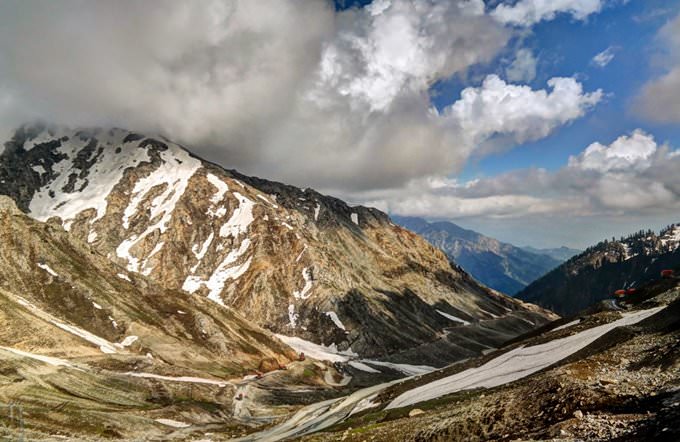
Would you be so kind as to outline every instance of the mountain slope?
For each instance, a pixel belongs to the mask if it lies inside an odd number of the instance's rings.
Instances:
[[[551,440],[626,441],[653,440],[676,441],[680,433],[676,420],[680,417],[678,384],[680,380],[680,292],[677,280],[660,280],[643,287],[634,300],[613,311],[607,303],[577,318],[565,318],[547,325],[487,355],[451,365],[439,370],[358,391],[350,396],[311,405],[300,411],[294,418],[238,441],[273,441],[295,436],[304,441],[388,441]]]
[[[141,275],[130,273],[74,239],[59,226],[40,223],[20,212],[9,198],[0,195],[0,300],[3,329],[0,333],[0,345],[21,348],[49,356],[87,359],[95,363],[101,359],[104,365],[112,363],[106,357],[116,358],[120,366],[131,365],[170,370],[202,370],[220,376],[240,376],[244,371],[257,368],[262,359],[273,357],[284,361],[295,354],[270,334],[249,323],[231,309],[219,308],[212,303],[199,297],[189,297],[183,292],[164,289]]]
[[[501,292],[513,295],[533,281],[560,264],[560,261],[546,255],[533,253],[511,245],[463,228],[449,222],[428,222],[420,218],[410,217],[399,217],[393,216],[394,221],[427,239],[430,243],[444,251],[448,256],[480,282]]]
[[[658,278],[660,270],[677,267],[680,262],[680,225],[676,224],[662,230],[659,234],[649,231],[642,231],[626,238],[607,240],[601,242],[569,260],[530,285],[518,294],[518,298],[544,306],[563,315],[573,314],[603,299],[611,298],[614,291],[626,288],[633,288],[649,280]]]
[[[58,436],[70,440],[168,440],[176,425],[185,426],[210,423],[226,430],[247,428],[240,419],[235,396],[245,375],[253,373],[272,361],[287,365],[297,354],[270,334],[234,312],[201,297],[188,296],[185,292],[163,288],[143,275],[128,272],[63,230],[60,225],[42,223],[27,217],[8,197],[0,196],[0,364],[0,440],[55,440]],[[287,377],[285,385],[302,389],[298,383],[307,382],[305,395],[310,396],[310,385],[321,378],[315,374],[303,376],[304,367],[295,362],[285,371],[268,373],[267,377]],[[320,383],[319,389],[330,389]]]
[[[513,337],[546,322],[551,314],[483,287],[458,268],[451,265],[445,255],[418,236],[391,223],[386,215],[374,209],[348,206],[344,202],[312,191],[242,175],[196,158],[180,146],[159,137],[149,137],[119,129],[74,130],[36,125],[19,128],[0,156],[0,193],[13,197],[21,209],[38,220],[52,220],[129,271],[140,273],[171,289],[179,289],[240,311],[256,324],[286,336],[292,335],[327,345],[332,343],[365,356],[381,356],[418,348],[438,341],[445,334],[460,351],[441,355],[451,359],[466,357],[487,347],[445,332],[463,321],[493,320],[479,339],[489,336]]]

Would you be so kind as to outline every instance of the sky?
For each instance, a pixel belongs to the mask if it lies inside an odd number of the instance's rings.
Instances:
[[[18,124],[38,119],[71,126],[112,126],[163,134],[209,160],[251,174],[317,190],[395,214],[446,220],[517,245],[586,247],[602,239],[680,221],[680,0],[345,0],[217,0],[164,2],[79,0],[7,0],[0,3],[0,136],[6,137]]]

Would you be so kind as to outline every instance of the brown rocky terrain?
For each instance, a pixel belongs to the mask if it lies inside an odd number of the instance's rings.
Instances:
[[[243,313],[249,321],[279,334],[351,350],[364,357],[391,357],[396,360],[437,365],[479,354],[554,318],[550,313],[481,286],[420,237],[391,223],[386,215],[374,209],[348,206],[345,202],[318,193],[239,174],[198,159],[173,142],[120,130],[79,130],[35,125],[19,128],[0,156],[0,194],[10,195],[24,212],[41,221],[52,220],[128,271],[129,275],[144,274],[167,289],[182,290]]]
[[[305,441],[524,441],[544,440],[565,441],[638,441],[645,440],[674,441],[680,438],[680,357],[680,289],[677,282],[668,281],[648,288],[651,298],[643,302],[626,304],[626,310],[666,306],[663,310],[634,325],[615,328],[581,350],[538,373],[498,387],[465,390],[401,408],[368,410],[357,414],[324,432],[304,437]],[[582,317],[579,322],[563,320],[512,345],[530,346],[578,333],[612,321],[621,316],[620,311],[601,311]],[[481,364],[497,356],[492,354],[482,359],[454,365],[447,369],[389,387],[372,400],[376,403],[387,403],[409,389]],[[560,330],[558,323],[567,326]]]
[[[284,399],[263,389],[258,396],[272,404],[260,418],[259,425],[285,415],[312,398],[336,394],[323,380],[323,372],[312,362],[290,362],[298,355],[268,332],[257,327],[229,308],[178,290],[166,289],[146,277],[114,264],[87,244],[76,239],[57,224],[46,224],[31,219],[19,210],[11,199],[0,195],[0,362],[0,436],[28,440],[107,440],[112,438],[130,440],[165,440],[185,426],[205,426],[229,435],[252,431],[257,423],[244,416],[235,397],[241,388],[258,389],[256,384],[277,381],[291,390]],[[262,380],[252,379],[262,367],[277,370],[265,374]],[[279,370],[279,364],[289,367],[286,371]]]

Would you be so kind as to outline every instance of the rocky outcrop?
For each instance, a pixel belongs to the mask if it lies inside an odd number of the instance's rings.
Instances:
[[[392,223],[385,214],[372,208],[354,207],[310,189],[302,189],[257,178],[248,177],[196,158],[182,147],[161,137],[149,137],[119,129],[71,130],[61,127],[25,126],[18,131],[0,156],[0,193],[13,197],[21,209],[38,220],[55,222],[132,274],[142,274],[170,289],[180,290],[241,312],[249,321],[278,333],[352,350],[364,356],[382,356],[427,345],[448,334],[459,348],[472,348],[467,338],[459,341],[447,330],[487,320],[492,334],[507,338],[523,333],[547,321],[550,313],[482,287],[421,237]]]

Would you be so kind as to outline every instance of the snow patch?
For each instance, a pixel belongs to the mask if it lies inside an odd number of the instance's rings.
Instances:
[[[334,322],[337,327],[341,329],[346,331],[346,329],[344,325],[339,318],[337,314],[333,311],[327,311],[329,312],[325,312],[326,316],[327,316]]]
[[[230,251],[223,261],[221,262],[211,275],[207,281],[197,276],[191,275],[185,280],[182,289],[190,293],[195,293],[204,283],[209,290],[208,299],[209,299],[223,306],[224,304],[220,297],[222,291],[228,280],[236,280],[247,271],[251,263],[252,258],[249,258],[241,264],[235,266],[234,264],[247,250],[250,244],[250,240],[246,237],[241,243],[239,249]]]
[[[314,210],[314,221],[318,221],[319,216],[321,208],[321,205],[317,203],[317,204]]]
[[[571,327],[580,323],[580,319],[577,319],[561,326],[557,327],[551,331],[557,331],[565,329]]]
[[[155,419],[155,421],[164,425],[176,428],[186,428],[191,426],[191,424],[186,423],[170,419],[158,418],[160,419]]]
[[[353,367],[361,371],[367,372],[370,373],[381,373],[380,371],[361,362],[357,361],[349,361],[348,364]]]
[[[209,182],[217,189],[215,193],[211,198],[210,201],[212,205],[216,205],[224,199],[224,196],[229,189],[227,184],[216,176],[210,173],[208,173],[206,177]],[[225,207],[219,207],[215,210],[212,206],[211,208],[209,208],[207,213],[209,216],[216,217],[220,218],[226,215],[227,211]]]
[[[288,306],[288,310],[289,324],[292,328],[296,328],[298,317],[299,319],[299,314],[295,313],[295,305],[291,304]]]
[[[606,333],[617,327],[634,324],[661,311],[665,306],[652,309],[627,313],[623,313],[623,318],[610,323],[588,329],[568,337],[529,347],[518,347],[495,358],[479,367],[471,368],[455,374],[415,388],[400,395],[388,405],[387,409],[398,408],[433,399],[462,390],[478,388],[490,388],[505,384],[528,376],[563,359],[587,346]]]
[[[440,310],[435,310],[441,315],[445,317],[450,320],[461,323],[464,325],[470,325],[470,322],[449,314]]]
[[[301,291],[294,290],[293,295],[296,299],[307,299],[311,294],[310,292],[312,288],[313,284],[311,270],[311,269],[307,267],[302,270],[302,275],[305,282],[304,286]]]
[[[258,194],[257,197],[262,200],[271,205],[273,208],[277,209],[280,207],[276,204],[275,204],[267,199],[265,196],[261,195]]]
[[[352,213],[351,215],[351,219],[354,224],[359,225],[358,213]]]
[[[142,234],[136,235],[122,242],[116,250],[117,256],[124,259],[128,262],[128,270],[136,272],[140,271],[140,259],[131,255],[131,249],[148,235],[158,229],[161,234],[165,232],[174,212],[176,205],[187,189],[189,180],[201,166],[201,162],[191,156],[181,148],[171,145],[167,150],[160,152],[161,164],[147,176],[138,180],[133,189],[131,199],[123,214],[122,222],[125,229],[130,227],[130,220],[138,211],[142,202],[151,190],[161,185],[165,185],[163,191],[150,202],[148,209],[150,222],[157,219],[154,224],[149,225]]]
[[[408,376],[412,376],[424,374],[436,370],[436,368],[434,367],[422,365],[413,365],[371,360],[367,359],[364,359],[361,361],[372,365],[383,366],[394,370],[399,371]]]
[[[254,219],[252,211],[255,203],[238,192],[233,192],[233,196],[239,201],[239,206],[234,211],[230,218],[220,229],[219,233],[221,237],[225,237],[232,236],[236,238],[241,234],[247,232],[249,226],[253,221]]]
[[[359,401],[351,411],[350,416],[351,416],[367,409],[374,408],[380,405],[380,402],[372,402],[378,397],[378,392],[372,395]]]
[[[42,269],[49,273],[51,275],[55,277],[57,277],[59,276],[49,265],[41,263],[38,263],[37,266]]]
[[[296,258],[295,260],[296,264],[302,257],[304,253],[307,249],[307,244],[305,244],[302,251],[299,254]]]
[[[115,345],[105,339],[95,335],[81,328],[62,323],[53,319],[49,321],[56,326],[67,332],[79,337],[99,347],[99,348],[102,353],[111,354],[117,353]]]
[[[122,348],[127,347],[131,345],[139,339],[138,336],[130,335],[132,336],[127,336],[121,343],[115,344],[117,347]]]
[[[118,273],[117,276],[118,278],[131,282],[131,280],[128,275],[122,273]]]
[[[350,349],[343,351],[338,350],[335,344],[328,346],[313,343],[300,338],[276,334],[275,336],[283,342],[298,352],[303,352],[305,355],[318,360],[326,360],[332,362],[345,362],[358,355]]]
[[[16,349],[8,347],[0,346],[0,350],[1,349],[20,356],[40,361],[48,364],[54,366],[63,366],[72,367],[72,364],[65,360],[57,358],[45,356],[23,351]]]
[[[65,158],[53,165],[52,170],[55,178],[36,192],[29,205],[29,213],[33,218],[44,221],[53,216],[61,217],[65,229],[69,230],[72,222],[79,213],[88,209],[95,209],[96,215],[89,223],[94,223],[105,215],[107,207],[107,197],[122,178],[126,169],[138,166],[141,162],[149,160],[147,149],[140,149],[137,145],[124,147],[120,153],[116,154],[114,149],[104,148],[92,168],[97,172],[89,174],[85,179],[78,178],[73,184],[74,192],[65,192],[61,190],[68,184],[72,174],[80,175],[81,170],[75,166],[74,161],[82,150],[91,140],[83,140],[69,132],[58,130],[54,137],[45,130],[37,137],[24,144],[24,149],[30,150],[37,144],[58,139],[66,135],[70,138],[54,149],[55,153]],[[128,132],[118,131],[114,138],[115,144],[122,145],[122,141]],[[97,134],[101,146],[101,134]],[[98,170],[98,165],[107,165]]]
[[[209,236],[203,244],[201,245],[200,250],[197,250],[197,246],[195,244],[192,248],[192,251],[197,259],[197,263],[191,268],[192,275],[196,271],[200,264],[203,258],[207,252],[214,238],[214,232],[211,232]]]
[[[195,383],[203,384],[216,385],[222,387],[227,386],[230,382],[223,381],[219,381],[210,379],[194,377],[189,377],[185,376],[177,377],[158,375],[152,373],[138,372],[127,372],[123,374],[130,376],[142,378],[147,378],[156,379],[174,382]]]

